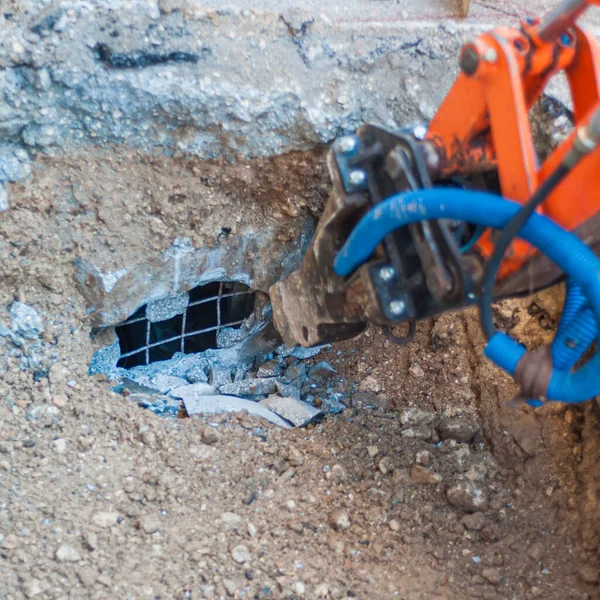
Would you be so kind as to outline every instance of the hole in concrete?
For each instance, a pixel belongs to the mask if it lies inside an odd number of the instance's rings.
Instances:
[[[143,306],[115,329],[119,342],[120,356],[116,366],[124,368],[130,368],[170,359],[177,352],[189,354],[218,348],[217,337],[222,328],[239,329],[243,323],[254,311],[255,293],[247,285],[237,282],[213,282],[206,285],[196,287],[186,294],[181,294]]]

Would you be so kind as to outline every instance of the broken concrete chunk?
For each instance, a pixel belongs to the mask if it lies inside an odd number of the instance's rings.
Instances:
[[[284,397],[272,395],[258,403],[276,413],[293,424],[298,427],[302,427],[307,425],[316,418],[323,414],[322,411],[304,402],[288,397]]]
[[[228,413],[246,411],[252,416],[263,418],[273,423],[282,427],[290,427],[289,423],[269,409],[259,403],[232,396],[224,395],[208,395],[190,394],[182,398],[188,415],[203,414],[212,415],[210,414]]]
[[[464,418],[447,418],[442,420],[438,428],[438,434],[442,440],[453,439],[460,443],[467,443],[471,441],[475,435],[480,429],[479,424],[470,419]]]
[[[257,375],[260,378],[267,378],[276,377],[280,375],[282,371],[281,367],[277,361],[273,359],[265,363],[258,368]]]
[[[185,376],[188,382],[193,384],[196,383],[208,383],[208,377],[204,369],[200,366],[194,366],[186,372]]]
[[[220,391],[222,394],[233,395],[248,398],[262,397],[267,396],[276,392],[277,388],[276,382],[274,378],[264,378],[260,379],[248,379],[228,384],[221,386]]]
[[[10,310],[11,324],[11,329],[16,333],[27,339],[34,339],[40,336],[44,329],[41,318],[36,310],[32,307],[20,302],[14,302],[11,306]]]
[[[325,379],[330,378],[336,375],[336,371],[329,363],[325,361],[321,361],[310,368],[308,375],[312,378],[320,378]]]
[[[5,143],[0,143],[0,182],[6,182],[4,181],[14,182],[22,179],[30,175],[31,171],[29,156],[25,150],[21,147]]]
[[[288,384],[286,384],[280,381],[276,382],[277,391],[280,396],[293,398],[300,401],[301,395],[302,380],[300,379]]]
[[[283,383],[288,384],[306,376],[306,365],[303,363],[296,363],[296,364],[289,366],[286,370],[284,375],[281,380]]]
[[[227,367],[216,366],[214,367],[210,367],[209,371],[208,380],[213,387],[218,390],[223,386],[232,383],[232,377],[231,368]]]
[[[146,309],[146,318],[153,323],[164,321],[172,318],[185,312],[188,306],[189,301],[189,297],[187,293],[181,293],[168,296],[168,297],[148,303]]]

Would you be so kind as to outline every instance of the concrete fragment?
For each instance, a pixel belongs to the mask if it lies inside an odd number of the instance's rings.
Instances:
[[[232,375],[230,367],[215,366],[211,366],[209,370],[208,378],[209,384],[219,391],[222,386],[232,383]]]
[[[247,398],[253,398],[265,396],[273,394],[277,391],[277,387],[275,378],[251,378],[221,386],[219,391],[223,394],[232,395]]]
[[[197,384],[184,385],[173,388],[170,392],[169,395],[176,398],[181,398],[188,397],[192,395],[207,396],[215,394],[215,388],[211,385],[204,383],[195,383]]]
[[[185,312],[189,302],[189,296],[187,293],[171,294],[166,298],[148,303],[146,309],[146,318],[153,323],[164,321],[172,318]]]
[[[194,366],[186,372],[186,378],[188,382],[192,384],[199,383],[208,383],[208,377],[204,369],[200,366]]]
[[[267,378],[276,377],[280,375],[282,371],[280,366],[278,362],[273,359],[263,364],[258,368],[257,373],[257,377],[262,378]]]
[[[320,378],[325,379],[330,378],[336,375],[336,371],[329,363],[325,361],[321,361],[310,368],[308,373],[309,377],[313,378]]]
[[[284,383],[288,384],[296,380],[301,377],[306,377],[306,365],[300,362],[290,366],[286,369],[284,374],[281,380]]]
[[[480,429],[479,424],[472,420],[467,418],[446,418],[441,421],[438,427],[438,434],[442,440],[453,439],[460,443],[467,443],[471,441],[475,435]]]
[[[18,146],[0,142],[0,182],[15,182],[25,178],[30,175],[31,171],[29,156],[25,150]]]
[[[291,383],[286,384],[281,381],[276,381],[276,385],[278,394],[283,397],[289,397],[294,399],[300,401],[301,397],[302,381],[301,379],[297,379]]]
[[[277,414],[298,427],[302,427],[307,425],[317,417],[323,415],[322,411],[306,403],[292,398],[272,395],[258,403]]]
[[[232,396],[222,395],[210,395],[190,394],[182,397],[187,413],[191,416],[197,414],[211,414],[228,413],[246,411],[253,416],[263,418],[273,423],[282,427],[290,427],[289,423],[260,403],[255,402]]]
[[[34,308],[20,302],[14,302],[11,306],[9,311],[11,319],[11,329],[16,333],[27,339],[34,339],[40,336],[44,332],[44,327],[40,316]]]
[[[448,501],[452,506],[465,512],[472,513],[485,510],[488,504],[488,499],[485,490],[470,482],[465,481],[461,481],[449,485],[446,491],[446,497]]]

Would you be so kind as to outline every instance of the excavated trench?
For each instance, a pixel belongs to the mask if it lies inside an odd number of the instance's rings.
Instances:
[[[0,56],[5,96],[0,102],[0,180],[0,206],[11,205],[0,217],[0,570],[0,587],[7,598],[404,598],[408,600],[460,598],[597,598],[600,579],[600,429],[597,403],[516,410],[507,406],[516,386],[482,357],[483,340],[474,311],[421,322],[412,345],[394,347],[376,327],[359,338],[312,351],[281,348],[257,361],[239,361],[237,346],[269,317],[268,288],[299,266],[329,192],[324,143],[368,120],[395,125],[429,118],[454,76],[446,61],[478,26],[440,27],[436,36],[422,24],[394,33],[384,26],[352,33],[296,13],[283,15],[214,11],[207,16],[194,4],[162,2],[143,9],[119,6],[121,21],[107,8],[74,3],[58,14],[33,2],[7,19]],[[550,341],[560,313],[563,290],[555,288],[528,298],[498,303],[495,316],[504,329],[532,347]],[[176,420],[191,389],[216,397],[234,396],[256,407],[271,396],[290,397],[305,405],[309,415],[290,431],[290,415],[272,425],[243,413],[207,416]],[[568,124],[560,104],[545,97],[534,120],[539,144],[552,146]],[[131,60],[152,61],[138,50],[150,39],[161,61],[131,68]],[[281,51],[264,53],[265,37]],[[437,81],[425,98],[424,84]]]

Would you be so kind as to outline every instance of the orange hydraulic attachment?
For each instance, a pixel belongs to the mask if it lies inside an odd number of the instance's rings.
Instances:
[[[536,189],[558,165],[573,142],[574,132],[556,148],[540,167],[536,153],[528,113],[553,75],[563,71],[568,79],[573,103],[575,126],[585,125],[600,105],[600,46],[593,35],[574,23],[589,4],[600,4],[600,0],[586,1],[566,0],[561,7],[542,22],[538,19],[525,19],[519,28],[500,28],[484,34],[464,46],[461,53],[461,73],[430,124],[426,139],[435,146],[439,159],[438,173],[442,177],[497,169],[503,197],[523,203],[530,199]],[[574,230],[600,211],[600,152],[594,152],[584,158],[547,198],[539,211],[569,231]],[[535,251],[527,243],[516,240],[502,265],[499,275],[500,280],[519,270]],[[493,241],[486,234],[478,244],[478,251],[487,259],[493,250]]]

